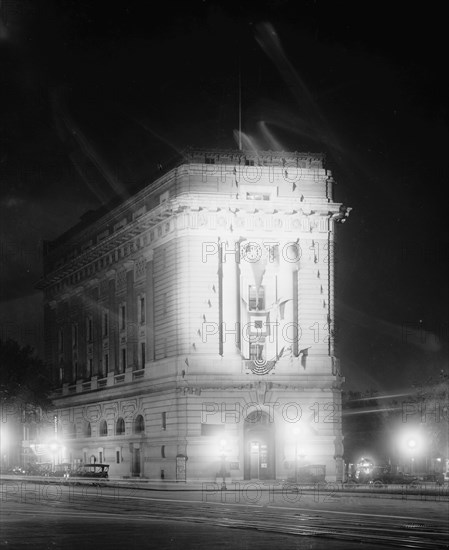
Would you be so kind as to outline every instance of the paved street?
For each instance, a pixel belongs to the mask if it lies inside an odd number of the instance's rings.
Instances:
[[[241,484],[223,492],[213,483],[188,487],[155,486],[147,489],[138,489],[129,485],[96,487],[91,485],[53,484],[4,480],[2,485],[0,546],[7,548],[33,548],[37,549],[64,548],[192,548],[279,548],[292,549],[409,547],[416,548],[449,548],[449,503],[447,498],[425,499],[421,497],[391,498],[387,495],[361,495],[320,490],[297,492],[273,485],[264,490],[257,483]]]

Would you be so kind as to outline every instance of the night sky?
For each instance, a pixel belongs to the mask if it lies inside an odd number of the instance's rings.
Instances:
[[[120,3],[59,0],[2,0],[0,4],[0,37],[1,337],[11,336],[32,344],[42,354],[41,294],[33,288],[41,273],[43,241],[54,239],[79,221],[80,216],[118,196],[124,198],[159,175],[158,164],[168,169],[187,147],[237,149],[240,74],[244,148],[323,152],[337,182],[333,199],[353,208],[347,223],[337,227],[337,332],[340,360],[350,389],[378,389],[384,393],[407,392],[414,380],[435,376],[448,365],[448,232],[446,191],[448,178],[447,94],[445,53],[446,17],[435,4],[403,4],[401,13],[393,11],[394,2],[336,2],[275,0],[254,2],[199,1],[154,3],[125,1]]]

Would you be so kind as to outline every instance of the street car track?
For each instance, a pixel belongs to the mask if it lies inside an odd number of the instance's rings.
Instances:
[[[236,529],[252,529],[263,532],[279,533],[297,536],[316,537],[379,545],[379,548],[395,547],[425,549],[442,549],[449,548],[449,529],[447,523],[436,519],[423,520],[417,517],[401,515],[371,514],[328,509],[316,509],[242,503],[198,502],[175,498],[165,499],[142,494],[117,497],[113,494],[102,494],[100,499],[89,498],[89,511],[86,513],[86,494],[77,488],[71,492],[69,501],[49,500],[45,509],[40,509],[38,500],[33,500],[30,493],[30,501],[25,503],[25,508],[17,510],[23,516],[57,514],[84,519],[92,518],[117,521],[166,520],[200,523]],[[3,506],[2,515],[8,514]]]

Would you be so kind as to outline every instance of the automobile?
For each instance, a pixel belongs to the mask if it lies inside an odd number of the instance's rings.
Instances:
[[[57,466],[54,471],[48,474],[52,477],[54,477],[69,478],[71,474],[71,467],[70,463],[64,463],[57,465]]]
[[[93,478],[108,479],[109,465],[110,464],[92,463],[82,465],[76,470],[70,474],[70,477]]]
[[[405,474],[401,472],[396,473],[388,472],[375,472],[370,482],[373,486],[377,487],[381,487],[385,485],[392,484],[409,485],[413,487],[418,487],[420,483],[419,479],[415,476],[409,474]]]

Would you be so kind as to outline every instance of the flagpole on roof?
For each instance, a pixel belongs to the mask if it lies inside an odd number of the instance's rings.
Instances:
[[[241,68],[240,57],[239,59],[239,149],[241,152],[242,148],[242,137],[241,118]]]

